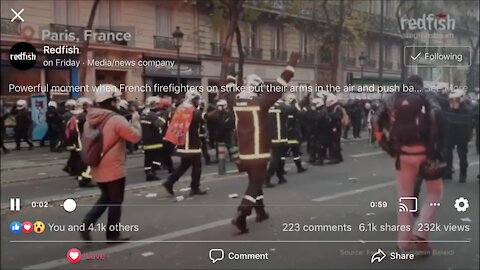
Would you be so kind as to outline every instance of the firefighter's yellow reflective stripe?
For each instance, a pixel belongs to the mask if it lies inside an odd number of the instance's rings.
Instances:
[[[144,150],[149,150],[162,148],[163,146],[163,144],[159,143],[160,144],[144,145]]]
[[[164,123],[168,122],[164,119],[165,118],[160,117],[159,116],[159,120],[160,120]]]
[[[141,120],[140,123],[143,124],[151,124],[151,121],[143,120]]]
[[[260,200],[264,199],[264,196],[262,195],[260,195],[256,197],[256,200]]]
[[[292,115],[288,115],[288,118],[293,119],[295,117]]]
[[[205,112],[204,111],[201,115],[201,117],[204,121],[206,118],[207,113]]]
[[[300,160],[300,159],[299,155],[298,157],[293,158],[293,160]]]
[[[259,154],[260,152],[260,133],[259,120],[258,111],[252,111],[254,128],[254,154]]]
[[[255,203],[256,201],[256,199],[249,195],[244,195],[244,199],[245,199],[251,202]]]
[[[277,129],[277,138],[280,139],[281,137],[281,122],[280,115],[280,111],[279,109],[278,112],[276,112]]]
[[[282,111],[279,109],[269,109],[269,112],[274,113],[279,113]]]
[[[288,140],[288,144],[299,144],[299,141],[297,140]]]
[[[239,158],[242,160],[248,160],[259,159],[270,158],[270,153],[261,153],[263,154],[259,154],[241,155],[240,153]]]
[[[201,149],[177,149],[177,152],[180,153],[201,153]]]
[[[258,106],[252,106],[240,107],[236,106],[234,107],[234,111],[236,118],[236,126],[238,129],[238,117],[237,112],[252,112],[253,125],[254,129],[254,154],[252,155],[246,155],[249,156],[254,156],[251,158],[243,158],[246,159],[255,159],[257,155],[261,155],[260,152],[260,134],[259,119],[258,112],[262,109]],[[243,155],[240,155],[240,159],[241,157]]]
[[[190,147],[189,146],[189,131],[187,131],[186,136],[185,134],[186,138],[185,148],[187,151]]]
[[[285,139],[275,139],[270,141],[273,143],[284,143],[288,141]]]
[[[245,111],[259,111],[261,110],[259,106],[250,106],[240,107],[236,106],[235,108],[234,106],[234,111],[240,111],[244,112]]]

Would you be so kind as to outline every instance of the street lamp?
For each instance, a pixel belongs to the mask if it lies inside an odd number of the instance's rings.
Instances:
[[[361,52],[360,56],[358,57],[361,69],[361,77],[363,80],[363,76],[365,75],[363,75],[365,63],[366,58],[364,54],[364,52]]]
[[[177,51],[177,84],[180,85],[180,49],[182,46],[183,39],[184,33],[182,32],[181,31],[179,26],[176,26],[176,29],[172,34],[174,41],[174,45]]]

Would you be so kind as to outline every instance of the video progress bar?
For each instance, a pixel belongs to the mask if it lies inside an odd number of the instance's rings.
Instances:
[[[114,243],[116,242],[121,243],[363,243],[361,244],[370,243],[415,243],[416,241],[378,240],[157,240],[159,241],[151,240],[132,240],[128,241],[107,241]],[[104,243],[108,240],[94,240],[90,241],[76,240],[11,240],[10,243]],[[432,240],[428,243],[471,243],[471,240]]]

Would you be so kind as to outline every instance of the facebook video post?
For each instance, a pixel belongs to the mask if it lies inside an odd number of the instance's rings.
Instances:
[[[479,213],[480,175],[479,170],[480,4],[479,0],[1,0],[0,35],[0,113],[1,269],[117,269],[121,270],[240,269],[307,269],[332,270],[389,269],[447,270],[480,269]]]

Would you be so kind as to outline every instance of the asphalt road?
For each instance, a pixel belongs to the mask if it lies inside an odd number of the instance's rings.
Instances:
[[[157,182],[145,184],[141,169],[129,169],[128,186],[123,209],[122,224],[135,230],[127,233],[133,237],[131,242],[113,245],[105,244],[104,231],[93,232],[93,243],[82,243],[77,232],[69,230],[68,225],[79,224],[96,199],[95,190],[65,190],[74,181],[67,177],[44,179],[40,182],[24,181],[2,184],[2,204],[7,203],[9,196],[22,193],[22,200],[52,199],[77,195],[77,209],[72,213],[65,212],[61,206],[61,200],[49,203],[49,208],[23,207],[20,212],[5,212],[1,215],[2,233],[1,269],[249,269],[479,269],[479,207],[478,156],[471,152],[468,183],[445,182],[443,200],[439,209],[438,222],[441,231],[432,232],[431,240],[436,255],[425,259],[405,260],[390,260],[390,254],[395,248],[396,232],[359,232],[359,224],[394,225],[396,221],[397,202],[392,159],[362,141],[344,143],[345,163],[321,167],[311,166],[306,173],[298,175],[290,163],[287,184],[265,190],[265,201],[272,218],[262,223],[248,222],[250,233],[238,236],[229,222],[241,198],[229,198],[230,194],[242,195],[247,183],[245,174],[215,175],[216,166],[205,166],[201,185],[209,191],[207,196],[188,197],[185,189],[189,184],[188,175],[174,187],[178,196],[184,194],[184,201],[169,197]],[[43,234],[11,234],[8,225],[14,220],[22,222],[41,220],[47,225]],[[78,248],[82,253],[82,260],[77,264],[70,264],[65,257],[69,248]],[[466,212],[458,213],[453,204],[458,197],[468,198],[470,207]],[[264,254],[262,260],[236,260],[228,258],[244,253]],[[381,263],[370,264],[371,255],[380,248],[388,255]],[[209,257],[211,248],[224,249],[224,259],[213,263]],[[370,208],[371,201],[388,203],[386,208]],[[54,225],[65,226],[65,231],[52,231]],[[452,231],[448,225],[455,225],[464,231]],[[89,257],[98,256],[97,260],[86,260],[87,252]],[[106,223],[105,215],[99,222]],[[221,256],[219,250],[212,255]]]

